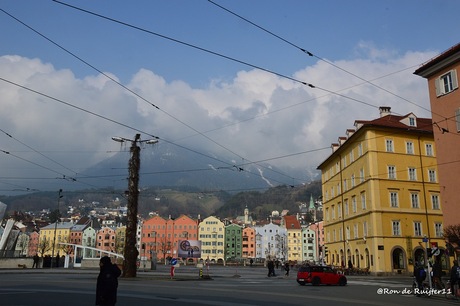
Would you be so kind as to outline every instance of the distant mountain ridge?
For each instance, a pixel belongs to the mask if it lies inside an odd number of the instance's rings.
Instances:
[[[267,163],[238,166],[229,157],[217,158],[215,154],[211,153],[198,154],[196,152],[166,143],[156,144],[153,148],[143,148],[141,152],[140,187],[167,186],[173,187],[188,186],[207,191],[223,190],[231,193],[248,190],[265,190],[276,185],[297,185],[299,180],[294,182],[293,177],[305,182],[309,182],[317,179],[317,174],[312,175],[313,171],[291,169],[287,170],[276,168]],[[90,183],[98,187],[107,187],[104,182],[110,181],[110,187],[117,188],[123,188],[127,187],[129,152],[124,151],[116,154],[81,173],[81,177],[107,177],[107,180],[94,179]]]

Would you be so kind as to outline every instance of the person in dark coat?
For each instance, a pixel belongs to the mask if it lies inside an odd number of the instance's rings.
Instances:
[[[416,262],[414,266],[414,270],[413,274],[416,280],[418,289],[421,290],[423,290],[423,281],[425,280],[426,276],[426,272],[424,268],[420,263]],[[420,296],[420,294],[417,294],[417,296]]]
[[[285,268],[285,276],[289,276],[290,266],[288,261],[286,261],[284,266]]]
[[[33,257],[33,263],[32,268],[38,268],[39,262],[39,257],[37,253],[35,253],[35,255]]]
[[[268,272],[268,277],[275,276],[276,276],[275,273],[275,265],[273,260],[269,260],[267,264]]]
[[[457,270],[459,267],[456,260],[454,260],[453,263],[453,265],[450,271],[450,284],[451,294],[455,296],[456,296],[456,288],[459,288],[455,286],[458,285],[459,280],[457,272]]]
[[[100,259],[100,272],[98,276],[96,290],[96,305],[103,306],[113,306],[117,303],[117,299],[118,277],[121,275],[121,271],[116,264],[112,264],[111,259],[107,256],[105,256]]]

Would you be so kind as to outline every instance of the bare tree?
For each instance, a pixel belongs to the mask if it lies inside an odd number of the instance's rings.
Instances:
[[[49,239],[42,239],[39,243],[37,248],[37,252],[39,253],[42,258],[46,252],[50,251],[52,247],[51,243]]]
[[[456,246],[459,246],[460,242],[460,224],[456,224],[458,225],[450,225],[445,227],[443,235],[445,239],[447,239],[449,242],[450,243]]]

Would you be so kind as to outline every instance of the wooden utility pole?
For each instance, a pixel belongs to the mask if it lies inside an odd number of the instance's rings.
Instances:
[[[127,195],[128,197],[126,234],[125,235],[126,239],[123,253],[124,257],[123,266],[123,270],[122,277],[136,277],[137,269],[137,260],[139,253],[136,247],[137,237],[137,226],[138,220],[137,216],[138,212],[138,204],[139,190],[138,186],[139,182],[140,160],[140,150],[139,143],[154,144],[158,142],[158,137],[148,140],[140,140],[140,134],[136,134],[133,141],[122,137],[111,137],[114,141],[122,143],[127,142],[131,142],[130,152],[131,156],[129,162],[129,178]]]
[[[137,263],[138,251],[136,247],[136,241],[137,225],[138,221],[137,217],[138,209],[138,200],[139,192],[138,185],[139,181],[140,159],[140,147],[137,145],[140,138],[140,134],[136,134],[134,139],[132,142],[130,150],[131,156],[129,163],[129,172],[128,195],[126,238],[124,252],[123,273],[123,277],[136,277],[137,269]]]

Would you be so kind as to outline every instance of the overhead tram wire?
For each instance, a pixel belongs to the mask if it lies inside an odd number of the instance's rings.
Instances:
[[[248,23],[276,38],[301,51],[309,56],[317,58],[317,59],[326,63],[340,70],[361,80],[368,84],[369,84],[387,93],[407,102],[429,112],[432,111],[411,101],[382,87],[370,81],[363,78],[358,75],[347,70],[325,59],[314,54],[284,38],[265,28],[238,14],[215,2],[211,0],[207,0],[212,4],[231,14]]]
[[[77,174],[77,172],[56,161],[47,156],[35,149],[21,141],[14,137],[13,136],[2,129],[0,127],[0,132],[2,132],[7,136],[19,143],[30,149],[36,153],[40,155],[50,161],[60,166],[73,173]]]
[[[310,86],[312,88],[317,88],[323,90],[332,94],[338,95],[336,92],[327,90],[287,76],[274,72],[270,70],[235,59],[203,48],[199,47],[159,34],[138,27],[107,17],[69,5],[68,4],[53,0],[54,2],[74,8],[97,16],[103,18],[149,33],[155,35],[159,36],[163,38],[171,40],[175,42],[183,44],[218,56],[244,64],[257,69],[283,77],[302,84]],[[158,107],[137,94],[107,75],[106,76],[110,79],[123,87],[154,107],[158,109]],[[59,47],[68,52],[88,65],[99,72],[105,75],[102,71],[99,70],[95,67],[84,61],[78,57],[67,50],[58,45]],[[339,95],[339,96],[359,102],[376,108],[377,106],[355,99],[349,97],[344,95]],[[49,40],[49,39],[23,23],[23,24],[44,37]],[[2,10],[4,12],[12,17],[22,23],[21,21]],[[166,112],[164,112],[168,115],[177,120],[179,120]],[[204,136],[201,132],[195,130],[195,131]],[[56,43],[50,40],[53,43],[57,45]],[[363,80],[367,83],[369,81]],[[237,155],[239,154],[233,153]]]
[[[167,140],[130,126],[93,112],[77,106],[62,100],[40,92],[25,86],[16,83],[5,79],[0,76],[0,80],[10,84],[42,96],[52,100],[56,101],[65,105],[87,113],[100,118],[116,124],[122,126],[149,136],[153,138],[160,139],[171,144],[193,152],[195,153],[226,164],[229,166],[233,166],[233,164],[224,161],[197,151],[180,145],[176,143],[171,142]],[[250,171],[246,170],[246,172],[256,176],[256,174]],[[293,179],[292,177],[285,175],[291,179]],[[51,169],[51,171],[58,172]]]
[[[177,118],[165,111],[161,109],[157,106],[129,88],[122,84],[112,77],[96,67],[62,46],[33,28],[12,15],[0,8],[0,10],[15,20],[45,39],[77,59],[109,79],[142,100],[175,120],[194,131],[196,133],[202,136],[215,144],[237,156],[243,159],[245,159],[235,152],[224,146],[218,143],[214,140],[203,133],[197,130],[188,124]],[[262,165],[258,165],[272,171],[274,170]],[[282,174],[292,179],[294,179],[285,174]],[[59,2],[58,0],[54,2]],[[178,144],[172,143],[176,145]],[[95,15],[99,16],[98,14]]]

